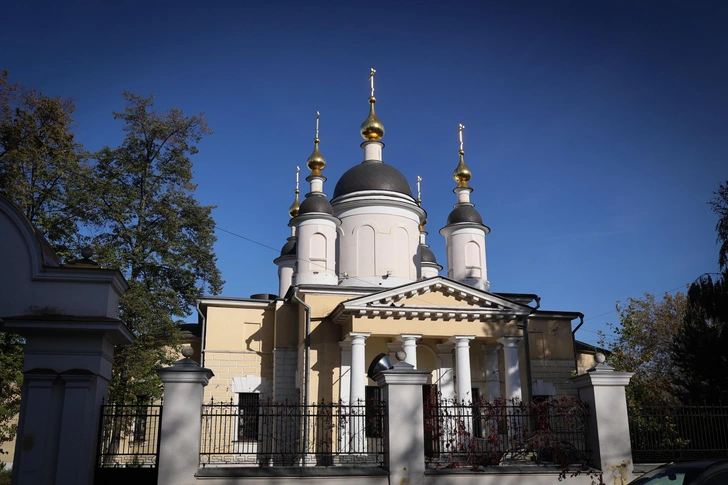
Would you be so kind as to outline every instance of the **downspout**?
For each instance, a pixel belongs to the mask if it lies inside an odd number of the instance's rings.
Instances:
[[[533,395],[532,388],[533,384],[532,379],[532,368],[529,328],[529,315],[538,310],[540,306],[540,297],[536,296],[535,299],[536,303],[536,307],[534,307],[528,315],[524,316],[523,320],[525,337],[525,347],[527,367],[526,369],[527,373],[528,387],[527,385],[528,392],[527,401],[530,402],[533,400]]]
[[[574,368],[578,374],[578,357],[577,353],[576,344],[575,334],[578,329],[584,324],[584,313],[579,313],[580,322],[577,326],[572,332],[572,340],[574,360]]]
[[[310,344],[311,322],[311,308],[302,300],[298,296],[298,286],[292,286],[293,292],[291,298],[295,300],[304,307],[306,318],[306,325],[304,343],[305,350],[304,355],[305,378],[304,389],[304,449],[304,453],[308,450],[309,430],[308,408],[309,400],[310,365]]]
[[[200,300],[197,300],[195,306],[197,310],[198,314],[201,319],[202,329],[201,337],[200,354],[201,352],[200,359],[200,367],[204,368],[204,364],[206,348],[205,342],[206,334],[206,317],[202,312],[200,306]]]

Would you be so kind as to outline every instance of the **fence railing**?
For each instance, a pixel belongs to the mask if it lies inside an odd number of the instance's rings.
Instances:
[[[633,459],[634,463],[652,463],[681,460],[720,458],[728,458],[728,405],[705,405],[703,406],[655,406],[630,409],[629,424]]]
[[[588,438],[588,414],[585,404],[572,398],[534,403],[500,400],[488,401],[480,398],[471,404],[447,400],[425,403],[425,442],[426,464],[429,468],[473,468],[516,463],[551,463],[561,466],[586,463],[589,459]]]
[[[154,468],[158,465],[159,445],[159,436],[162,412],[162,405],[141,403],[129,404],[109,403],[102,406],[97,464],[98,468],[120,467],[135,468],[149,467]]]
[[[200,466],[224,465],[255,466],[385,466],[387,448],[385,403],[379,402],[370,402],[353,405],[321,402],[307,405],[288,402],[249,402],[242,400],[237,404],[230,402],[205,404],[202,408],[202,425],[200,459]]]

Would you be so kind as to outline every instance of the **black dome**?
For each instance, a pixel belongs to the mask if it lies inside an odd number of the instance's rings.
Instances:
[[[334,192],[334,198],[359,191],[370,190],[377,190],[390,191],[402,193],[412,197],[412,191],[404,175],[395,168],[382,162],[376,161],[367,161],[353,167],[344,173],[336,185]]]
[[[313,195],[306,198],[301,204],[299,210],[299,216],[310,213],[325,213],[330,215],[334,214],[333,208],[328,200],[322,195]]]
[[[297,248],[296,245],[297,243],[295,238],[289,238],[282,248],[280,254],[281,257],[288,256],[295,256]]]
[[[434,253],[429,249],[429,247],[422,245],[421,248],[421,262],[424,263],[437,263],[436,260]]]
[[[468,223],[483,224],[482,218],[473,205],[459,205],[450,213],[447,219],[447,225],[462,223]]]

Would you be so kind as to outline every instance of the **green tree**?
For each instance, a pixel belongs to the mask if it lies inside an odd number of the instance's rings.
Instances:
[[[75,108],[72,101],[46,96],[34,89],[9,82],[9,71],[0,71],[0,193],[17,205],[26,217],[46,238],[60,256],[69,256],[77,239],[80,212],[83,207],[83,192],[78,190],[80,181],[86,167],[82,160],[82,147],[74,140],[72,115]],[[12,440],[16,430],[11,420],[19,410],[23,355],[21,338],[15,335],[0,332],[0,444]]]
[[[22,379],[22,374],[21,370],[23,358],[22,340],[19,336],[9,333],[0,333],[0,445],[13,440],[16,432],[16,426],[12,420],[19,413]],[[1,448],[0,454],[6,453]]]
[[[114,112],[114,118],[123,121],[125,136],[122,145],[116,148],[104,148],[92,156],[92,169],[87,187],[95,205],[86,214],[95,234],[90,240],[102,265],[120,269],[129,282],[130,288],[120,301],[120,318],[130,326],[137,338],[133,344],[117,350],[110,392],[111,399],[159,396],[161,387],[154,368],[172,362],[180,336],[178,322],[190,314],[196,299],[203,293],[218,294],[223,284],[213,248],[215,223],[211,216],[212,206],[201,206],[193,196],[197,185],[192,184],[192,164],[189,157],[197,153],[196,145],[205,134],[211,133],[202,115],[188,116],[174,107],[162,113],[154,109],[153,95],[147,98],[126,92],[123,96],[127,104],[123,112]]]
[[[684,401],[715,403],[720,401],[728,402],[728,317],[728,181],[720,184],[709,205],[719,219],[715,226],[719,248],[719,265],[723,273],[715,280],[708,274],[701,276],[691,286],[688,292],[688,303],[684,326],[676,336],[673,347],[673,357],[680,372],[679,383]]]
[[[701,403],[709,403],[728,402],[728,326],[728,268],[716,282],[708,274],[692,284],[688,292],[688,302],[684,325],[674,339],[673,352],[673,359],[677,368],[682,399],[686,402]]]
[[[714,192],[714,197],[709,203],[714,213],[718,215],[719,219],[716,224],[717,242],[720,246],[719,253],[719,265],[722,270],[728,269],[728,180],[724,183],[721,183],[718,190]]]
[[[671,351],[674,338],[682,328],[686,309],[686,294],[679,292],[674,295],[666,293],[660,301],[653,294],[647,293],[640,299],[629,298],[625,305],[617,302],[618,325],[609,324],[614,336],[609,363],[618,370],[635,373],[626,390],[629,407],[649,405],[673,404],[677,402],[674,378],[674,362]],[[602,334],[600,340],[600,346],[607,346],[607,336]]]
[[[40,230],[62,259],[77,255],[78,229],[86,198],[86,192],[80,185],[88,166],[84,163],[82,146],[76,142],[72,129],[75,106],[72,100],[45,96],[34,89],[10,83],[8,71],[1,71],[0,76],[0,191],[17,205],[31,223]]]

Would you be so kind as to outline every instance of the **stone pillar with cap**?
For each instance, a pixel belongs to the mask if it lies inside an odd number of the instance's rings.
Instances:
[[[211,370],[201,367],[190,358],[193,352],[189,346],[182,349],[184,358],[177,361],[170,367],[157,369],[164,386],[163,416],[159,439],[158,485],[192,485],[196,483],[195,474],[199,466],[201,426],[200,412],[203,402],[204,388],[214,374]]]
[[[586,404],[589,411],[589,447],[592,451],[592,466],[602,470],[605,483],[625,484],[633,480],[633,468],[625,388],[634,374],[630,372],[619,372],[607,364],[603,354],[597,353],[595,357],[597,364],[582,375],[572,377],[571,380],[579,392],[579,396]]]
[[[382,390],[382,396],[387,405],[388,462],[390,475],[389,482],[394,484],[406,483],[410,485],[425,485],[425,474],[424,425],[423,416],[422,387],[426,383],[430,375],[430,371],[414,369],[412,365],[406,362],[397,362],[391,369],[383,371],[376,375],[372,376]]]

